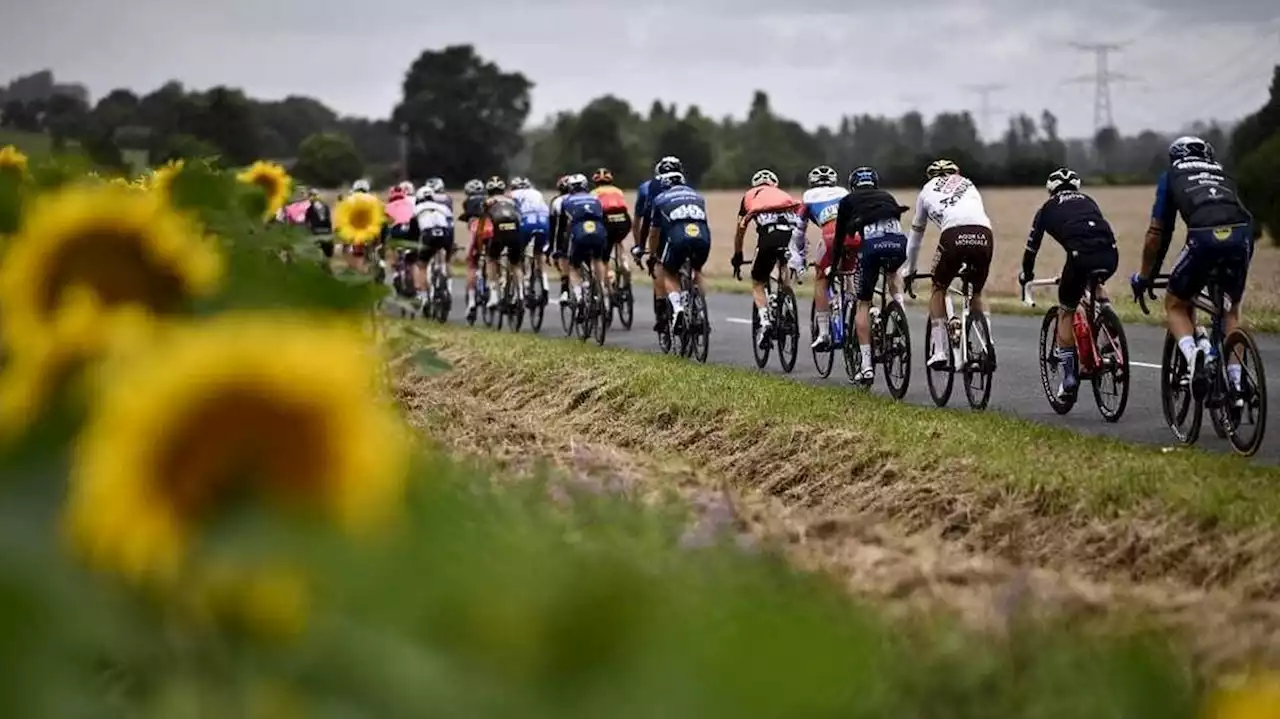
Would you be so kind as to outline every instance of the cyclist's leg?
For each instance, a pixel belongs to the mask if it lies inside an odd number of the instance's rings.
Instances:
[[[487,283],[490,288],[488,306],[491,308],[495,307],[501,298],[501,288],[497,284],[500,278],[499,267],[499,262],[503,254],[504,249],[503,242],[504,236],[495,232],[488,237],[486,241],[485,258]]]
[[[1240,307],[1242,303],[1252,252],[1251,228],[1245,227],[1233,231],[1239,239],[1235,251],[1227,252],[1220,260],[1220,281],[1224,294],[1229,301],[1223,320],[1224,337],[1230,335],[1240,324]],[[1238,390],[1241,385],[1242,370],[1238,353],[1225,358],[1227,375],[1232,386]]]
[[[477,280],[478,268],[485,250],[483,242],[472,234],[467,254],[466,262],[467,272],[466,293],[467,305],[469,309],[474,308],[476,303]]]
[[[847,260],[840,269],[853,272],[856,302],[855,327],[861,358],[862,377],[873,376],[871,364],[871,337],[870,314],[875,288],[882,265],[881,257],[872,241],[864,240],[858,250],[846,247],[845,254],[853,261],[850,265]]]
[[[777,264],[775,253],[770,249],[767,233],[758,233],[754,255],[754,259],[749,272],[751,283],[751,291],[755,307],[761,323],[762,328],[768,326],[768,315],[766,311],[767,298],[765,288],[773,267]]]
[[[989,228],[974,226],[965,228],[966,259],[972,270],[973,281],[971,286],[972,296],[971,306],[973,312],[983,315],[985,320],[990,320],[986,315],[985,288],[989,275],[993,251],[993,233]]]
[[[958,273],[963,259],[954,247],[955,227],[943,232],[936,252],[932,270],[932,290],[929,306],[929,312],[932,322],[932,344],[934,351],[927,361],[929,365],[936,369],[946,365],[948,358],[950,344],[947,334],[947,323],[946,299],[948,288]]]
[[[1062,382],[1058,390],[1058,396],[1065,399],[1078,387],[1078,356],[1074,327],[1079,306],[1084,294],[1090,269],[1087,259],[1077,255],[1068,255],[1059,278],[1058,293],[1058,317],[1056,354],[1063,367]]]
[[[830,308],[828,292],[829,281],[827,277],[833,252],[833,238],[825,238],[819,245],[817,260],[815,268],[814,300],[820,336],[825,338],[827,334],[827,324],[823,318],[829,318]]]
[[[659,272],[655,273],[661,280],[661,291],[665,292],[672,318],[684,309],[680,292],[679,272],[689,254],[688,242],[686,239],[673,237],[666,242],[661,254]]]
[[[710,239],[709,228],[705,228],[703,234],[697,238],[690,240],[688,254],[691,266],[692,277],[701,295],[705,298],[707,294],[703,269],[710,255]],[[674,288],[679,290],[678,277]]]
[[[1192,317],[1193,301],[1206,285],[1216,260],[1210,231],[1210,239],[1202,244],[1198,230],[1188,231],[1187,242],[1171,269],[1165,296],[1166,324],[1169,334],[1174,337],[1187,362],[1193,378],[1201,373],[1196,367],[1204,361],[1204,348],[1199,347],[1195,335],[1195,328]]]

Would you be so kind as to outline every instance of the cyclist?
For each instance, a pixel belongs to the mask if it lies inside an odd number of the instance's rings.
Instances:
[[[523,300],[522,271],[521,265],[522,248],[519,228],[520,214],[515,202],[506,192],[506,183],[501,177],[493,176],[485,184],[486,197],[482,213],[478,221],[477,237],[487,237],[486,266],[490,283],[496,282],[499,276],[499,263],[505,251],[509,270],[513,272],[516,278],[517,300]],[[488,309],[496,308],[501,298],[501,288],[493,288],[489,294]]]
[[[1253,218],[1239,199],[1235,181],[1214,158],[1213,146],[1199,137],[1186,136],[1176,139],[1168,149],[1170,165],[1158,180],[1150,225],[1146,235],[1141,267],[1130,279],[1135,295],[1145,291],[1163,263],[1179,215],[1187,228],[1186,244],[1170,272],[1165,300],[1167,327],[1187,361],[1189,376],[1181,381],[1190,382],[1194,397],[1203,398],[1208,388],[1207,366],[1216,360],[1207,338],[1195,338],[1191,313],[1193,300],[1202,291],[1215,271],[1224,294],[1229,298],[1223,328],[1227,335],[1238,326],[1240,305],[1254,245]],[[1227,358],[1227,376],[1234,389],[1240,389],[1241,369],[1236,357]]]
[[[608,238],[608,246],[605,253],[606,266],[616,251],[618,258],[618,264],[626,274],[627,268],[622,243],[632,230],[633,223],[623,191],[615,186],[613,173],[607,168],[601,167],[594,172],[591,179],[593,186],[592,192],[600,201],[605,213],[605,221]]]
[[[520,225],[521,259],[525,254],[525,249],[532,245],[533,249],[533,260],[542,271],[542,293],[549,294],[549,289],[544,258],[549,244],[550,222],[550,211],[546,200],[541,192],[534,188],[529,179],[522,177],[513,177],[510,184],[512,198],[515,202],[520,213]],[[528,296],[527,300],[532,303],[535,299]]]
[[[854,381],[869,385],[874,379],[871,352],[871,329],[870,316],[876,283],[883,268],[890,272],[888,292],[900,303],[902,295],[901,281],[896,272],[906,260],[907,239],[901,228],[900,217],[911,208],[900,204],[890,192],[879,188],[880,179],[876,169],[864,166],[853,169],[848,178],[850,193],[841,200],[838,207],[833,248],[836,257],[832,260],[843,265],[843,256],[849,247],[855,258],[854,286],[857,303],[854,323],[861,357],[861,369]]]
[[[637,264],[644,253],[649,239],[653,219],[651,214],[652,200],[662,190],[657,179],[660,175],[674,173],[683,173],[682,161],[675,156],[665,156],[656,163],[654,169],[654,177],[641,183],[638,188],[635,206],[633,227],[635,243],[632,253]],[[660,281],[654,280],[654,300],[655,322],[654,331],[661,331],[665,322],[664,315],[668,304],[663,298]],[[660,245],[652,255],[655,261],[663,252]],[[660,236],[660,242],[666,239]]]
[[[433,201],[443,205],[449,208],[451,217],[455,207],[453,198],[445,191],[445,184],[442,178],[436,177],[432,177],[423,182],[423,187],[429,191]]]
[[[608,244],[608,233],[606,227],[606,213],[600,200],[590,191],[587,178],[580,173],[566,177],[565,184],[567,194],[561,199],[559,224],[569,239],[568,263],[571,275],[574,303],[582,303],[584,294],[581,267],[590,261],[596,278],[602,281],[606,276],[606,269],[603,261]],[[609,311],[608,296],[605,292],[605,311]]]
[[[1058,398],[1063,401],[1074,399],[1078,384],[1078,354],[1075,340],[1074,325],[1077,309],[1084,295],[1090,273],[1104,270],[1109,279],[1118,267],[1118,253],[1114,232],[1097,203],[1087,194],[1080,192],[1081,180],[1077,172],[1065,167],[1054,170],[1047,179],[1045,186],[1050,196],[1034,216],[1018,280],[1023,287],[1033,280],[1036,257],[1046,233],[1055,239],[1066,251],[1066,261],[1059,278],[1058,301],[1057,355],[1063,366],[1063,377],[1057,392]],[[1104,288],[1099,284],[1098,302],[1108,302]]]
[[[915,274],[920,247],[929,220],[939,226],[941,233],[932,271],[932,292],[929,309],[932,325],[934,353],[927,360],[928,366],[934,370],[945,368],[949,358],[949,344],[945,301],[948,288],[965,263],[972,269],[972,309],[989,333],[990,323],[985,314],[985,304],[982,293],[988,278],[993,251],[994,239],[991,224],[979,192],[972,181],[960,174],[959,167],[950,159],[938,159],[926,168],[927,181],[918,195],[907,248],[908,262],[904,272],[909,277]]]
[[[655,285],[661,284],[670,305],[672,332],[680,329],[684,311],[680,290],[679,272],[686,261],[690,263],[694,280],[705,297],[702,269],[710,253],[711,236],[707,220],[706,202],[702,196],[686,184],[686,180],[682,172],[668,172],[656,177],[659,192],[652,200],[650,211],[653,221],[648,236],[648,248],[651,255],[656,255],[661,245],[661,273],[655,280]]]
[[[334,252],[332,217],[330,209],[320,196],[318,190],[310,189],[307,196],[308,206],[305,213],[304,222],[327,258],[332,259]]]
[[[751,186],[741,200],[734,240],[734,251],[731,261],[735,275],[740,277],[740,267],[745,264],[742,251],[747,226],[753,221],[756,225],[757,241],[754,261],[751,268],[752,293],[759,320],[759,332],[753,340],[763,349],[771,322],[766,304],[765,284],[774,268],[783,265],[786,260],[787,249],[797,228],[802,226],[799,215],[801,203],[779,188],[777,175],[769,169],[761,169],[751,177]],[[784,276],[784,284],[788,284]]]
[[[453,211],[450,205],[440,202],[441,196],[428,182],[417,192],[414,221],[419,235],[419,243],[405,260],[411,266],[414,287],[421,305],[425,306],[427,300],[429,283],[428,273],[429,263],[433,258],[440,263],[446,280],[446,298],[451,298],[451,284],[449,264],[455,251]]]
[[[467,296],[468,318],[474,318],[476,281],[480,259],[486,237],[482,237],[477,234],[479,219],[483,212],[485,199],[485,184],[476,178],[466,181],[463,188],[464,196],[462,212],[457,219],[468,224],[469,240],[466,258],[467,270]]]
[[[549,235],[552,248],[552,257],[560,274],[561,293],[559,302],[567,304],[570,300],[568,253],[569,238],[566,229],[561,221],[561,208],[564,198],[568,195],[567,181],[570,175],[562,175],[557,180],[556,185],[557,195],[550,201],[550,224]]]
[[[814,305],[818,336],[811,345],[814,350],[827,351],[830,346],[830,304],[828,294],[828,272],[834,252],[835,226],[839,203],[848,194],[848,190],[838,185],[838,174],[833,167],[822,165],[812,169],[808,176],[809,188],[802,194],[801,222],[802,228],[793,241],[793,258],[798,259],[803,269],[806,243],[804,229],[811,223],[820,229],[822,238],[815,270]],[[845,258],[848,267],[842,267],[840,271],[852,271],[855,258],[851,252]],[[794,252],[796,244],[800,247],[800,252]]]
[[[416,245],[419,239],[417,231],[413,226],[413,197],[405,193],[404,182],[390,188],[384,213],[386,217],[381,238],[378,243],[382,252],[383,261],[379,271],[386,280],[393,281],[397,274],[389,271],[397,266],[396,249],[407,249]]]

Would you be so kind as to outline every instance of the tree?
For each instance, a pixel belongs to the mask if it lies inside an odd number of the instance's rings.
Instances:
[[[1273,75],[1268,102],[1256,112],[1242,120],[1233,132],[1231,140],[1230,159],[1234,162],[1241,162],[1270,139],[1280,132],[1280,64],[1273,69]]]
[[[345,185],[361,177],[364,169],[363,163],[351,139],[341,133],[317,133],[306,138],[299,144],[297,161],[292,170],[292,174],[302,181],[312,185],[331,188]]]
[[[1115,171],[1115,162],[1120,144],[1120,135],[1116,128],[1110,126],[1099,129],[1094,138],[1094,148],[1099,158],[1104,172],[1110,173]]]
[[[450,183],[459,183],[471,177],[495,173],[506,174],[508,160],[522,148],[521,129],[528,115],[532,84],[523,74],[503,72],[498,66],[479,57],[471,45],[453,45],[438,51],[426,50],[414,61],[403,82],[403,99],[393,112],[393,121],[405,130],[410,144],[408,172],[413,176],[438,175]]]
[[[694,186],[698,186],[710,168],[713,160],[713,149],[710,141],[697,124],[696,120],[686,117],[667,126],[658,139],[658,145],[663,151],[681,158],[687,180]]]
[[[260,157],[259,134],[259,125],[253,109],[245,95],[239,90],[221,86],[210,89],[201,99],[203,106],[198,121],[194,123],[197,136],[218,147],[227,162],[238,165],[249,164]]]

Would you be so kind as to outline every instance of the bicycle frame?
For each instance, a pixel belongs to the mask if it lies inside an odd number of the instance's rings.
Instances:
[[[948,285],[945,300],[946,321],[949,322],[956,317],[952,296],[959,296],[961,301],[959,349],[953,346],[949,348],[951,352],[959,352],[957,360],[954,364],[955,371],[961,371],[969,363],[968,342],[968,319],[971,311],[970,307],[972,299],[969,282],[966,278],[968,267],[963,265],[957,277],[962,284],[959,290],[952,286]],[[915,280],[932,279],[932,274],[912,274],[907,278],[908,284]],[[912,299],[918,298],[913,288],[907,292]],[[990,344],[990,337],[986,339]]]

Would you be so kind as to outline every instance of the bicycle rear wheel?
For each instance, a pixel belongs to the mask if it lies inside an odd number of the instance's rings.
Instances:
[[[625,330],[631,330],[634,319],[634,308],[635,302],[629,274],[623,274],[619,268],[617,276],[620,279],[615,305],[621,325]]]
[[[928,359],[934,354],[934,334],[932,330],[935,320],[930,316],[926,316],[925,340],[926,378],[931,398],[937,407],[944,407],[948,404],[953,388],[955,375],[954,354],[944,328],[944,339],[947,343],[946,347],[947,363],[942,369],[934,370],[927,365]],[[946,318],[935,321],[942,323],[945,329]]]
[[[847,376],[850,382],[855,382],[860,370],[861,361],[860,350],[856,330],[856,302],[847,300],[851,299],[845,297],[846,301],[842,305],[844,329],[844,340],[842,346],[842,353]]]
[[[1099,365],[1095,370],[1092,382],[1093,390],[1098,409],[1105,421],[1112,423],[1117,422],[1124,414],[1129,396],[1130,382],[1130,371],[1127,341],[1123,325],[1113,309],[1103,304],[1098,310],[1094,324],[1094,344]]]
[[[800,334],[797,304],[793,290],[789,287],[783,285],[778,292],[775,313],[775,328],[778,356],[781,366],[785,373],[791,373],[796,364]]]
[[[1166,333],[1161,366],[1161,396],[1163,413],[1167,424],[1180,444],[1192,445],[1198,440],[1203,417],[1203,402],[1194,398],[1190,385],[1183,386],[1180,379],[1186,375],[1187,362],[1172,335]]]
[[[878,350],[881,354],[884,377],[891,396],[900,401],[909,389],[911,377],[911,351],[908,321],[903,308],[897,301],[892,301],[887,304],[882,318],[883,328],[880,346]]]
[[[988,325],[980,313],[970,313],[967,318],[966,337],[968,357],[964,370],[965,392],[971,408],[978,410],[985,409],[989,402],[994,374],[992,356],[994,351]]]
[[[761,327],[760,310],[752,301],[751,324],[751,335],[750,339],[752,347],[754,360],[758,368],[762,369],[767,365],[772,349],[772,341],[766,339],[764,343],[765,347],[761,347],[760,337]]]
[[[593,334],[597,344],[603,347],[612,318],[612,310],[606,311],[605,294],[605,289],[600,281],[596,279],[591,283],[592,301],[590,307],[590,311],[594,316]]]
[[[698,291],[694,290],[691,294],[691,301],[692,309],[689,326],[691,333],[691,355],[700,363],[706,363],[709,355],[709,340],[711,329],[705,300]]]
[[[559,311],[563,330],[566,337],[573,336],[575,330],[576,318],[575,307],[571,296],[568,302],[559,302]]]
[[[823,351],[816,348],[811,348],[816,370],[820,377],[825,378],[829,377],[833,367],[835,353],[833,348]],[[816,341],[819,335],[818,322],[816,314],[816,303],[811,300],[810,325],[811,332],[810,337],[811,341]]]
[[[1043,319],[1040,333],[1039,366],[1042,388],[1046,399],[1052,409],[1058,414],[1063,415],[1071,411],[1075,403],[1075,398],[1059,399],[1056,388],[1062,383],[1062,365],[1057,353],[1058,344],[1057,340],[1059,319],[1058,308],[1054,306],[1047,310]]]
[[[1261,356],[1255,339],[1249,331],[1243,328],[1236,328],[1228,337],[1223,346],[1223,363],[1232,358],[1238,359],[1241,372],[1239,389],[1227,380],[1227,402],[1224,408],[1228,440],[1236,452],[1244,456],[1253,456],[1258,450],[1264,440],[1268,408],[1266,393],[1266,378]],[[1247,434],[1241,434],[1241,428],[1250,424],[1253,429]],[[1236,400],[1242,401],[1242,407],[1235,407]]]

